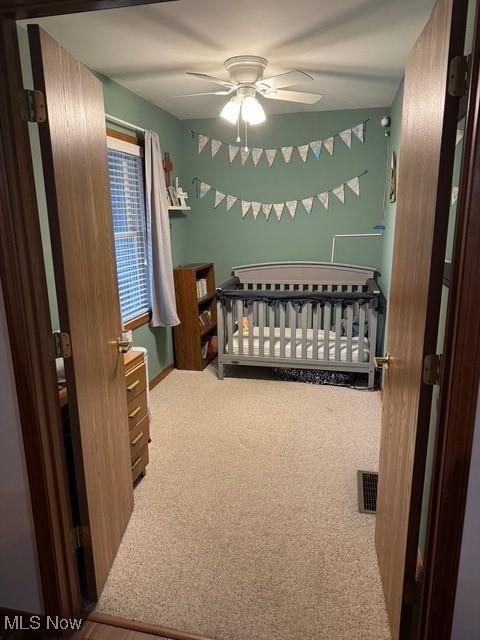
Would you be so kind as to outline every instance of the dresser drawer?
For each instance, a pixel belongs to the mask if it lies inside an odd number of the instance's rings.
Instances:
[[[146,389],[142,393],[128,403],[128,418],[129,426],[130,430],[142,420],[148,413],[147,400]]]
[[[132,463],[131,467],[132,477],[132,481],[135,482],[142,473],[144,473],[149,460],[148,455],[148,445],[144,445],[144,447],[140,450],[135,459]]]
[[[130,432],[130,446],[131,458],[132,464],[138,456],[140,451],[144,446],[148,444],[149,438],[149,419],[146,415]]]
[[[145,391],[146,387],[146,372],[145,365],[142,361],[142,363],[127,373],[125,377],[126,382],[127,398],[128,403],[135,398]]]

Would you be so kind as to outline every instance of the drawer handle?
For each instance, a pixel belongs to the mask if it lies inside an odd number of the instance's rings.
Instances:
[[[140,432],[131,442],[131,446],[134,446],[140,441],[144,434],[142,433],[144,432]]]
[[[127,386],[127,391],[130,392],[134,390],[140,383],[140,380],[136,379],[131,385]]]
[[[142,458],[143,457],[139,456],[132,465],[131,468],[132,473],[134,470],[142,460]]]
[[[129,419],[133,419],[141,410],[141,406],[137,406],[129,415]]]

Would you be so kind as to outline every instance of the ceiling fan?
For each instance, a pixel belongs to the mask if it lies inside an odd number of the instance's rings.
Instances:
[[[260,56],[242,55],[229,58],[225,61],[224,65],[230,76],[229,81],[202,73],[192,72],[186,74],[221,85],[225,89],[217,91],[191,94],[176,97],[188,97],[208,95],[228,96],[235,93],[224,106],[220,115],[230,123],[235,124],[239,122],[240,114],[245,123],[253,125],[261,123],[266,120],[265,112],[256,94],[268,99],[295,102],[305,104],[314,104],[321,99],[323,95],[286,90],[287,87],[313,80],[311,76],[304,72],[297,70],[280,74],[269,78],[264,79],[264,73],[269,61]]]

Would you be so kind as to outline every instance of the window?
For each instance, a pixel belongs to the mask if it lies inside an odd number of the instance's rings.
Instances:
[[[108,136],[108,157],[115,249],[121,314],[124,326],[131,328],[137,318],[147,322],[150,309],[150,298],[146,220],[142,149],[136,145]]]

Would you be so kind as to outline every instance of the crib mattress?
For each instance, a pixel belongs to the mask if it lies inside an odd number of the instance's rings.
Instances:
[[[302,330],[298,328],[293,336],[290,328],[285,328],[285,358],[302,358]],[[274,328],[274,348],[270,354],[270,328],[265,326],[263,342],[264,349],[263,356],[268,357],[280,357],[280,328]],[[359,361],[359,346],[360,342],[358,337],[352,337],[352,362],[368,362],[370,355],[369,339],[363,337],[363,358]],[[259,327],[254,327],[253,336],[253,355],[260,356],[260,334]],[[313,349],[313,330],[308,328],[306,341],[307,351],[307,359],[312,359]],[[323,330],[319,330],[318,339],[318,360],[325,359],[324,350],[325,350]],[[335,360],[335,348],[336,332],[332,331],[329,334],[329,360]],[[347,337],[343,336],[340,339],[340,361],[347,362]],[[238,330],[232,335],[232,355],[240,355]],[[248,351],[249,347],[248,331],[243,331],[243,355],[250,355]],[[229,354],[228,342],[225,347],[225,352]]]

